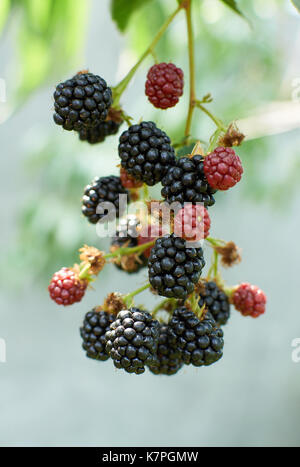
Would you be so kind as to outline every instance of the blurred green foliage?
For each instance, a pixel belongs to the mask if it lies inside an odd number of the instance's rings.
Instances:
[[[48,81],[60,71],[67,68],[73,62],[78,59],[82,48],[85,35],[85,26],[89,9],[89,0],[0,0],[0,32],[8,19],[17,24],[18,32],[17,42],[18,48],[18,55],[16,59],[18,71],[15,85],[16,89],[15,96],[16,105],[20,104],[33,91],[39,86]]]
[[[294,19],[287,11],[287,2],[283,0],[263,2],[259,0],[247,1],[198,0],[193,2],[193,23],[195,28],[197,92],[199,98],[211,91],[214,100],[208,107],[226,123],[254,114],[264,103],[290,99],[291,89],[282,85],[292,31],[297,31]],[[46,282],[50,274],[62,265],[71,265],[77,258],[77,250],[84,242],[103,247],[94,230],[80,215],[80,198],[84,187],[98,172],[102,165],[101,158],[105,158],[105,170],[116,173],[117,156],[116,151],[117,140],[113,138],[99,147],[92,148],[68,134],[61,135],[53,125],[49,114],[49,134],[39,150],[29,154],[26,176],[39,186],[39,197],[33,196],[22,207],[19,224],[18,240],[7,261],[9,266],[18,262],[21,282],[24,270]],[[89,12],[89,2],[80,0],[0,0],[0,28],[10,19],[19,23],[18,41],[21,60],[19,85],[16,91],[16,97],[23,99],[52,76],[61,74],[64,68],[70,67],[70,61],[80,63],[81,51],[85,37],[86,18]],[[299,148],[296,131],[284,135],[247,140],[238,151],[243,161],[246,175],[242,184],[245,197],[258,201],[266,200],[274,205],[286,205],[300,175]],[[124,0],[114,0],[111,4],[111,12],[120,29],[127,32],[127,47],[133,56],[139,57],[176,4],[175,0],[151,0],[140,2]],[[165,113],[153,109],[142,94],[131,107],[124,109],[137,120],[142,116],[135,113],[143,105],[147,119],[155,119],[170,135],[175,142],[183,132],[188,96],[184,97],[176,108]],[[187,83],[188,65],[186,35],[184,21],[176,20],[154,50],[160,61],[172,61],[184,69]],[[207,143],[215,128],[206,115],[196,110],[192,132],[193,137]],[[254,30],[225,4],[238,8],[253,25]],[[159,197],[159,188],[155,187],[152,196]],[[285,145],[284,159],[280,148]],[[107,153],[113,161],[108,162]],[[219,196],[218,205],[223,202]]]

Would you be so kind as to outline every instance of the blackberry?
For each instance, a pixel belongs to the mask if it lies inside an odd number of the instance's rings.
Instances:
[[[205,289],[201,294],[199,302],[200,309],[204,304],[207,309],[212,315],[218,325],[225,325],[230,317],[230,305],[229,300],[227,296],[223,290],[219,288],[217,284],[213,280],[205,283],[204,287]]]
[[[175,310],[169,324],[171,336],[174,338],[178,347],[181,351],[181,357],[183,362],[188,365],[191,364],[195,366],[207,366],[212,364],[219,360],[223,354],[222,350],[224,345],[223,336],[223,331],[217,327],[215,320],[209,312],[201,320],[190,310],[183,306]]]
[[[153,248],[152,248],[149,260],[149,280],[151,285],[161,296],[172,297],[180,299],[185,299],[188,295],[194,291],[194,286],[198,281],[205,264],[202,248],[187,248],[185,240],[172,234],[157,239]]]
[[[127,195],[129,198],[129,192],[121,185],[120,177],[114,176],[108,176],[106,177],[96,177],[90,185],[86,186],[82,200],[82,212],[84,216],[88,218],[89,222],[95,224],[105,216],[109,210],[109,206],[104,206],[105,210],[105,213],[97,213],[97,206],[101,203],[112,203],[116,209],[116,215],[117,217],[121,216],[126,208],[126,200],[120,207],[119,202],[119,195]],[[114,213],[109,213],[109,220],[113,220]]]
[[[115,367],[120,369],[123,368],[126,372],[131,373],[142,374],[145,370],[145,365],[151,365],[155,361],[158,342],[159,330],[159,325],[158,321],[154,320],[148,312],[135,308],[131,308],[128,310],[123,310],[119,312],[115,321],[111,324],[110,329],[106,334],[107,342],[106,348],[114,362]]]
[[[139,219],[134,215],[129,215],[125,218],[120,220],[119,224],[117,228],[116,235],[112,240],[110,249],[112,253],[117,249],[121,247],[136,247],[138,244],[138,235],[137,228],[139,224]],[[135,254],[131,255],[125,255],[120,258],[115,258],[114,265],[120,269],[124,270],[129,273],[137,272],[142,268],[146,266],[147,260],[143,254],[140,255]]]
[[[147,185],[152,186],[161,181],[170,166],[174,165],[175,161],[175,154],[170,142],[170,138],[152,122],[144,122],[130,127],[120,136],[119,153],[122,167],[137,180],[144,181]]]
[[[183,77],[183,71],[172,63],[160,63],[152,66],[148,72],[145,88],[145,92],[149,100],[156,108],[165,109],[175,106],[178,102],[183,93],[184,80]]]
[[[156,375],[161,374],[168,375],[172,375],[176,373],[183,367],[183,363],[180,357],[180,353],[174,344],[176,338],[172,338],[169,330],[169,326],[165,324],[161,324],[159,331],[159,338],[157,352],[157,359],[154,365],[149,367],[150,371]]]
[[[203,203],[206,208],[214,205],[215,201],[213,194],[217,192],[210,187],[205,176],[204,171],[203,157],[199,155],[195,155],[193,158],[185,157],[178,158],[175,165],[169,168],[168,172],[162,179],[162,183],[163,187],[161,193],[164,198],[170,203],[175,202],[182,204],[186,202],[193,203]]]
[[[79,132],[79,137],[81,141],[86,141],[90,144],[95,144],[103,142],[107,136],[113,135],[117,134],[120,127],[122,123],[118,123],[112,120],[107,120],[99,123],[95,126],[90,128],[86,127],[82,128]]]
[[[89,128],[98,124],[107,118],[109,108],[112,104],[112,93],[104,79],[97,75],[82,72],[72,78],[58,85],[54,94],[55,108],[54,119],[55,123],[62,126],[66,130],[70,130],[81,131],[82,128]]]
[[[113,314],[103,311],[98,311],[96,307],[93,310],[88,312],[85,316],[82,327],[80,329],[80,334],[83,340],[82,346],[86,353],[87,357],[98,360],[105,361],[110,357],[106,351],[106,341],[105,334],[109,329],[111,323],[115,320],[115,316]]]

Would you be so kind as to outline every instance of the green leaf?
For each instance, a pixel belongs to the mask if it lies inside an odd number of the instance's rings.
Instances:
[[[0,3],[0,32],[4,26],[10,10],[10,0],[1,0]]]
[[[236,0],[220,0],[236,13],[242,17],[243,18],[247,20],[245,21],[248,21],[244,14],[242,13],[237,4]]]
[[[293,4],[300,13],[300,0],[291,0]]]
[[[112,0],[111,5],[111,14],[113,19],[116,23],[121,32],[124,32],[127,27],[131,17],[135,11],[136,11],[147,3],[153,0]]]

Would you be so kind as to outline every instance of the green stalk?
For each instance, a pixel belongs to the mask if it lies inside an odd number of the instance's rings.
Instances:
[[[158,32],[155,36],[152,42],[142,55],[136,64],[132,68],[124,78],[113,90],[114,102],[114,106],[117,106],[123,93],[126,89],[131,80],[135,74],[137,70],[142,63],[149,54],[153,53],[153,50],[173,20],[182,8],[183,8],[180,4],[175,11],[169,16]]]

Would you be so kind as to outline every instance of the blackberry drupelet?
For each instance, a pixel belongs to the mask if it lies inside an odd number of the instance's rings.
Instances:
[[[110,120],[98,123],[96,126],[90,128],[86,127],[81,129],[79,132],[79,137],[81,141],[86,141],[90,144],[95,144],[100,143],[104,141],[106,137],[117,134],[120,127],[122,123],[118,123]]]
[[[195,366],[207,366],[212,364],[219,360],[223,354],[222,350],[224,345],[223,336],[223,331],[217,327],[215,320],[208,311],[203,319],[199,320],[195,314],[184,306],[175,309],[169,325],[171,335],[175,340],[178,347],[181,351],[181,357],[183,362],[188,365],[191,364]]]
[[[169,331],[169,326],[165,324],[160,324],[159,337],[157,352],[157,359],[154,365],[149,367],[151,372],[157,375],[162,374],[167,375],[171,375],[175,374],[183,367],[183,363],[180,357],[180,351],[176,347],[175,343],[176,339],[172,337]]]
[[[120,138],[119,151],[122,167],[131,175],[138,180],[144,181],[147,185],[152,186],[161,181],[163,176],[167,173],[168,168],[175,164],[175,154],[170,142],[170,138],[152,122],[144,122],[132,126],[122,134]]]
[[[100,76],[89,73],[78,73],[76,76],[58,85],[54,94],[55,108],[54,119],[55,123],[62,126],[66,130],[72,130],[79,131],[83,128],[91,127],[96,125],[107,118],[109,108],[112,104],[112,93],[106,82]]]
[[[167,297],[172,297],[180,299],[185,299],[188,295],[194,291],[194,286],[198,281],[205,264],[202,248],[187,248],[185,240],[172,234],[157,239],[155,244],[151,251],[149,262],[149,280],[152,287],[161,295]]]
[[[121,185],[120,177],[114,176],[108,176],[106,177],[96,177],[90,185],[86,186],[82,200],[82,212],[84,216],[88,218],[89,222],[95,224],[107,214],[107,208],[104,213],[97,213],[97,206],[101,203],[112,203],[116,209],[116,217],[122,216],[124,208],[126,210],[126,203],[124,203],[124,207],[119,205],[119,196],[120,194],[129,196],[129,192]]]
[[[84,320],[83,325],[80,329],[80,334],[83,340],[82,346],[86,353],[87,357],[98,360],[105,361],[109,358],[109,356],[106,350],[106,340],[105,336],[106,332],[110,329],[110,324],[115,320],[115,316],[112,314],[95,308],[86,314]]]
[[[128,310],[124,310],[118,313],[116,320],[111,324],[110,329],[106,334],[107,342],[106,348],[114,362],[115,367],[121,369],[123,368],[126,372],[140,374],[144,373],[146,365],[151,365],[155,361],[159,334],[159,322],[153,319],[151,315],[147,312],[136,308],[131,308]]]
[[[138,232],[137,228],[140,222],[138,218],[134,215],[129,215],[125,218],[120,220],[119,224],[117,228],[116,235],[112,240],[110,250],[112,252],[121,247],[125,247],[132,248],[138,246]],[[147,265],[147,258],[142,254],[138,255],[134,254],[132,255],[125,255],[120,258],[115,258],[114,262],[115,266],[129,273],[134,273],[139,271],[139,270]]]
[[[169,168],[167,174],[163,177],[162,182],[163,187],[161,193],[164,198],[170,203],[174,202],[178,202],[182,204],[186,202],[193,203],[203,203],[206,208],[214,205],[215,201],[213,194],[217,192],[210,187],[204,174],[203,157],[199,155],[197,155],[191,158],[187,157],[183,157],[176,160],[176,165]]]
[[[209,281],[204,284],[205,290],[201,294],[199,302],[200,309],[205,303],[206,308],[212,315],[218,325],[225,325],[230,317],[230,305],[229,300],[227,296],[223,290],[219,288],[217,284],[213,281]]]

